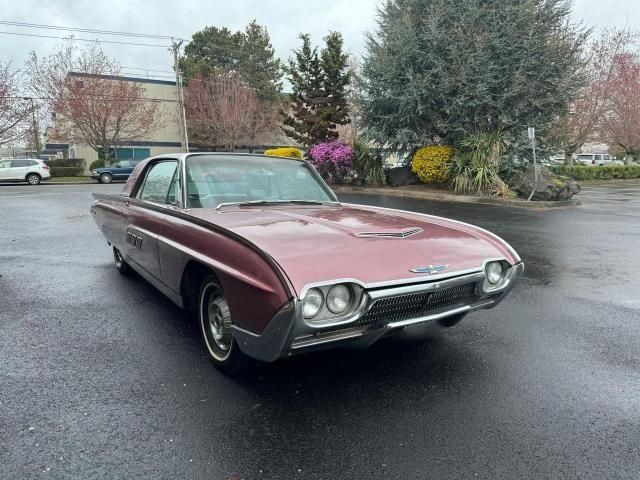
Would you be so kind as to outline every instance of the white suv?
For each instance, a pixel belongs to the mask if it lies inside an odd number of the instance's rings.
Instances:
[[[0,162],[0,182],[26,182],[32,185],[39,185],[42,180],[51,178],[49,166],[45,164],[42,160],[36,159],[2,159]]]

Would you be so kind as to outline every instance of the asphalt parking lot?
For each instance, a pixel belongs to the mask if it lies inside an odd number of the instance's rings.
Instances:
[[[92,191],[119,191],[123,185],[0,186],[0,479],[89,478],[294,479],[525,478],[640,479],[640,181],[584,188],[581,207],[546,211],[346,195],[341,200],[445,215],[490,229],[510,242],[526,262],[526,276],[497,309],[474,313],[453,329],[435,333],[432,340],[414,346],[387,340],[366,351],[333,351],[298,357],[262,367],[252,378],[232,379],[218,373],[205,357],[195,324],[139,277],[121,277],[112,265],[110,251],[88,214]]]

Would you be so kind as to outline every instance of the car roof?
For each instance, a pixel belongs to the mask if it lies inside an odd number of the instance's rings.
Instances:
[[[178,152],[171,154],[162,154],[148,158],[151,160],[166,158],[170,159],[174,159],[177,157],[184,161],[188,156],[201,156],[205,155],[209,156],[232,157],[255,157],[268,158],[272,159],[277,158],[297,161],[301,162],[305,161],[297,158],[270,156],[269,155],[248,153],[226,152]]]

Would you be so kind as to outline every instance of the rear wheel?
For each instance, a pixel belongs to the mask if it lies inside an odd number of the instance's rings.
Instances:
[[[233,336],[231,313],[225,296],[214,275],[210,275],[203,281],[200,291],[198,305],[198,315],[203,341],[208,354],[215,367],[224,373],[232,375],[243,373],[249,368],[251,361],[239,348]]]
[[[39,175],[35,173],[31,173],[26,176],[26,181],[31,185],[39,185],[41,181],[41,179]]]
[[[121,274],[126,275],[130,272],[130,268],[128,264],[124,260],[121,254],[117,248],[113,247],[113,251],[114,261],[116,268]]]
[[[111,174],[108,173],[104,173],[100,175],[99,179],[100,183],[108,184],[112,182],[113,178]]]

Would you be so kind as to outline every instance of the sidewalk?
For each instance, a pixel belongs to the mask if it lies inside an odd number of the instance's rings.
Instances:
[[[372,195],[421,199],[427,200],[448,202],[471,203],[486,204],[510,207],[515,207],[544,210],[553,208],[564,207],[577,206],[581,204],[580,200],[576,199],[564,201],[534,201],[528,202],[524,199],[516,198],[479,197],[454,194],[450,192],[436,189],[423,185],[416,185],[400,187],[357,187],[349,185],[332,185],[331,188],[337,193]]]

